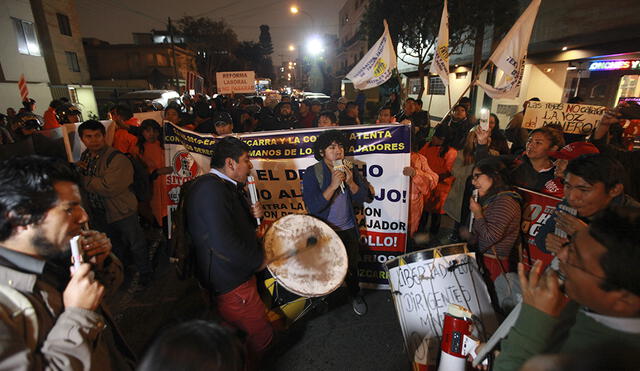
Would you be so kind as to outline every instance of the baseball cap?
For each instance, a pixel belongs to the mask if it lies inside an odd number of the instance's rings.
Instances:
[[[549,157],[557,159],[561,159],[572,160],[582,155],[586,154],[590,154],[599,153],[598,148],[594,145],[590,143],[586,142],[573,142],[563,147],[563,148],[558,151],[553,152],[549,153]]]

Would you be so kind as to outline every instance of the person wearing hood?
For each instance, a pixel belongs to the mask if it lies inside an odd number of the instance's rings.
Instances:
[[[276,106],[275,111],[275,117],[271,120],[265,121],[261,126],[262,130],[268,131],[275,130],[284,130],[297,128],[298,123],[293,112],[291,103],[287,102],[281,102]]]

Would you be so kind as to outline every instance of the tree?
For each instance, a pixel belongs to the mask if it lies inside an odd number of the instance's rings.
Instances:
[[[262,50],[263,57],[263,61],[257,71],[261,77],[265,77],[273,79],[274,75],[273,70],[274,70],[272,60],[270,56],[273,52],[273,47],[269,27],[268,25],[261,25],[260,27],[259,44]]]
[[[433,51],[439,28],[439,21],[442,11],[443,0],[427,0],[411,2],[400,2],[393,0],[374,0],[369,3],[362,24],[371,44],[379,38],[383,31],[383,19],[387,19],[390,35],[398,49],[397,54],[399,59],[406,63],[417,67],[420,80],[420,88],[418,96],[421,97],[424,91],[424,82],[425,70],[429,65],[433,57]],[[457,15],[461,14],[458,4],[461,0],[449,2],[449,13],[450,37],[449,42],[450,54],[459,53],[464,45],[469,42],[469,35]]]
[[[214,85],[215,81],[215,73],[219,71],[230,70],[236,69],[239,63],[234,53],[237,49],[239,44],[237,36],[234,31],[230,29],[224,21],[214,21],[206,17],[196,18],[190,16],[186,16],[177,21],[177,26],[179,30],[185,37],[188,47],[196,53],[196,62],[198,71],[204,78],[208,86]]]

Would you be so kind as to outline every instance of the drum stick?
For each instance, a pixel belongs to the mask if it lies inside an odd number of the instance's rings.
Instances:
[[[284,253],[278,255],[268,260],[266,264],[267,265],[283,259],[287,259],[297,255],[303,251],[305,251],[313,247],[318,244],[318,240],[315,236],[311,236],[307,238],[306,246],[298,249],[293,249]]]
[[[247,181],[250,197],[250,198],[252,205],[255,205],[258,201],[257,192],[255,182],[255,180],[253,176],[248,176]],[[260,218],[256,218],[257,224],[258,225],[262,224]]]

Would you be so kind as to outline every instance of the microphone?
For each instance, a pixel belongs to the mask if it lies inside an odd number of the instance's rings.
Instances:
[[[470,216],[469,227],[469,231],[471,234],[472,230],[472,227],[474,219],[474,215],[471,211]],[[476,201],[477,203],[478,199],[478,189],[474,189],[472,192],[472,196],[475,202]]]
[[[247,178],[247,182],[250,198],[251,204],[254,205],[258,202],[257,190],[256,189],[255,180],[253,176],[248,176]],[[260,218],[256,218],[257,224],[258,225],[262,224]]]
[[[79,247],[79,241],[80,235],[71,238],[70,243],[72,253],[72,257],[73,265],[76,272],[79,269],[82,262],[82,258]]]
[[[345,172],[343,160],[339,159],[340,160],[334,160],[334,166],[333,170],[338,170],[344,172]],[[340,188],[343,194],[345,191],[344,182],[341,182],[340,187]]]

